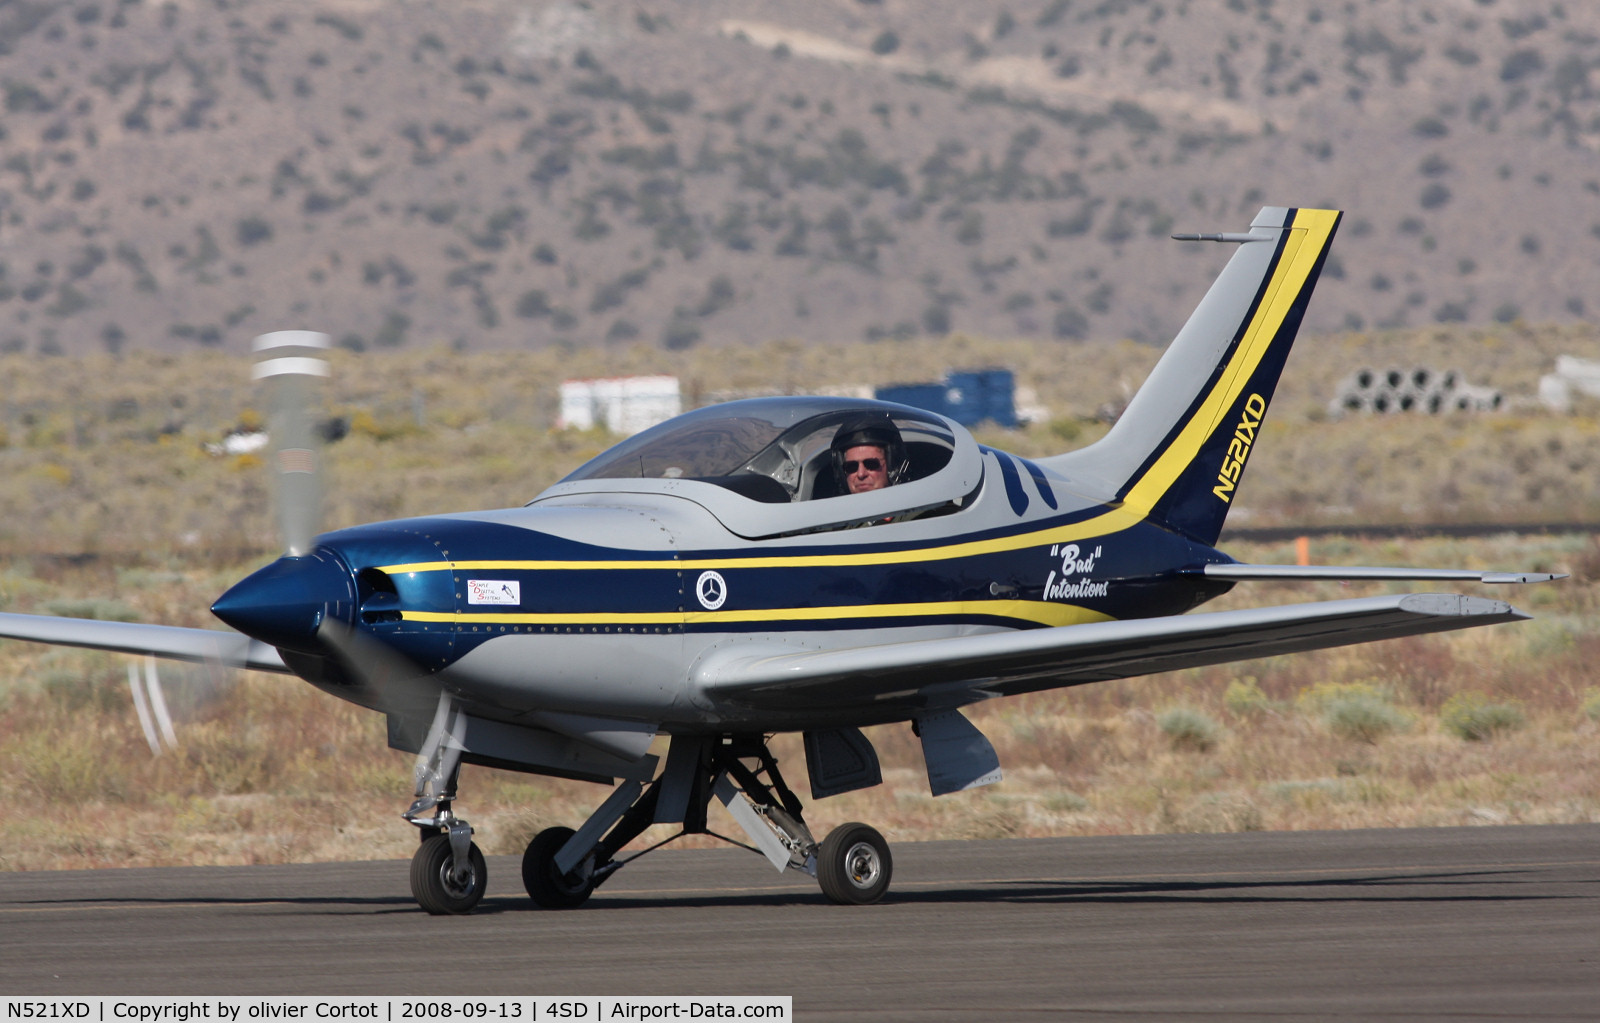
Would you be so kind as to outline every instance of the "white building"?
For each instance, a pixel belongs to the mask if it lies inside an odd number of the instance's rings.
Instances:
[[[1555,372],[1541,377],[1539,388],[1540,399],[1551,410],[1559,412],[1571,412],[1575,393],[1600,398],[1600,361],[1589,360],[1567,355],[1557,357]]]
[[[561,412],[557,425],[561,428],[588,429],[600,424],[613,434],[631,435],[681,413],[682,402],[678,378],[674,376],[637,376],[564,381],[560,386]]]

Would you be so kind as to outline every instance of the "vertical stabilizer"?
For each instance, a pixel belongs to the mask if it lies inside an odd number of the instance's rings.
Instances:
[[[1214,544],[1226,517],[1341,216],[1338,211],[1267,207],[1258,214],[1248,234],[1197,236],[1240,246],[1113,428],[1094,446],[1041,461],[1074,481],[1085,493],[1116,501],[1200,542]]]

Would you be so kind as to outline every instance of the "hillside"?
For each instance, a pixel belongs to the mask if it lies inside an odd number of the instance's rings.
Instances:
[[[0,350],[24,354],[243,347],[254,333],[292,326],[326,330],[347,347],[608,348],[639,344],[671,350],[788,338],[825,343],[966,333],[1001,338],[1166,341],[1217,269],[1221,248],[1166,240],[1171,231],[1241,230],[1259,204],[1333,205],[1350,211],[1307,323],[1311,331],[1592,319],[1600,234],[1600,116],[1595,115],[1600,6],[1539,0],[1433,0],[1427,3],[858,0],[776,4],[745,0],[521,3],[508,0],[0,0]]]

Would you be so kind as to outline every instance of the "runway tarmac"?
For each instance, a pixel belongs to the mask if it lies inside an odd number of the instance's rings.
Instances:
[[[869,908],[827,905],[810,878],[777,872],[743,850],[659,851],[624,869],[579,911],[540,911],[521,892],[517,858],[490,857],[489,896],[472,917],[432,918],[415,909],[402,862],[0,874],[0,986],[7,995],[219,994],[791,994],[800,1020],[1044,1020],[1600,1019],[1600,825],[1579,825],[919,843],[895,846],[895,881],[885,902]]]

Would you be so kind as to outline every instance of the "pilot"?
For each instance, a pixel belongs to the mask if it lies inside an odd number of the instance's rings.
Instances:
[[[882,413],[864,413],[841,425],[835,435],[831,447],[835,475],[843,491],[853,494],[870,492],[902,482],[908,466],[908,459],[899,430],[888,416]]]

